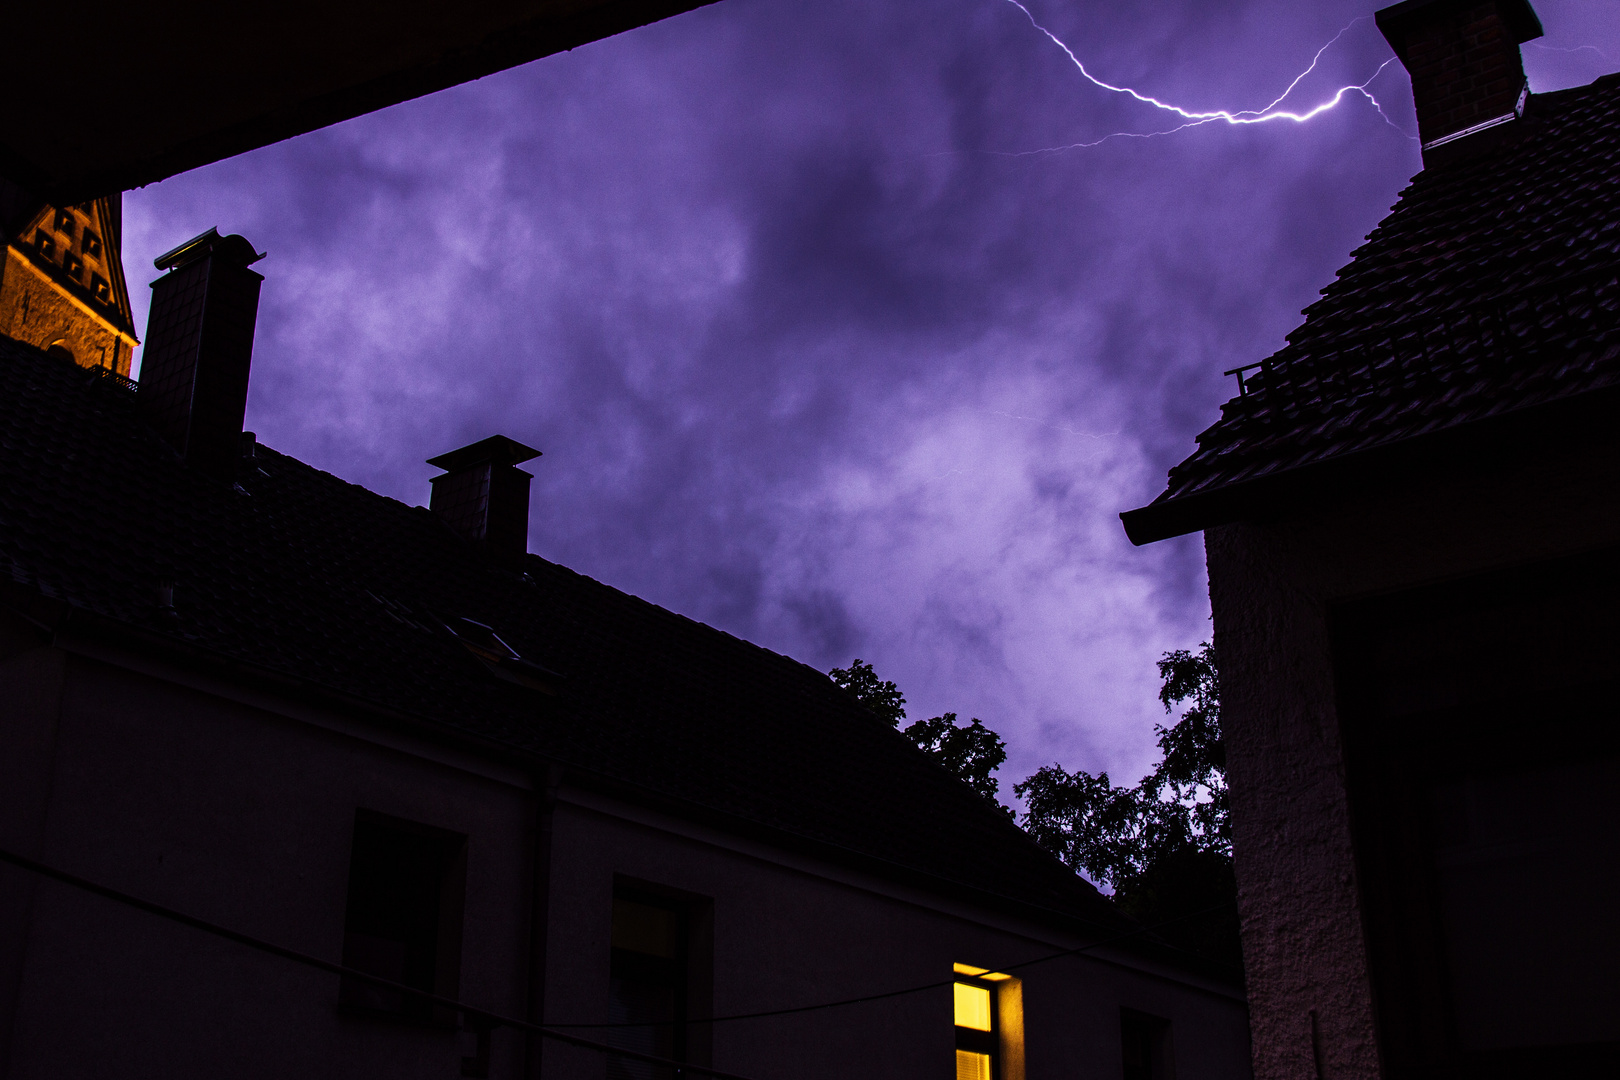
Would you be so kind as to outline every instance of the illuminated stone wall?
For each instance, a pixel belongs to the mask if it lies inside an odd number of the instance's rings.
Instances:
[[[106,199],[77,208],[46,207],[6,245],[0,265],[0,334],[46,350],[66,354],[83,367],[105,367],[127,377],[135,343],[118,247],[118,228]]]

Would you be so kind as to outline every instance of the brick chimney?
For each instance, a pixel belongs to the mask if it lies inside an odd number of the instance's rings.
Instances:
[[[190,466],[225,480],[233,480],[239,459],[253,339],[262,276],[246,268],[262,257],[241,235],[220,236],[214,228],[154,260],[156,268],[170,272],[154,282],[138,396],[151,421]]]
[[[1541,23],[1528,0],[1408,0],[1376,12],[1377,24],[1411,76],[1425,166],[1431,166],[1492,148],[1513,135],[1529,90],[1518,45],[1542,35]]]
[[[446,474],[432,478],[431,508],[453,531],[484,546],[487,550],[501,558],[520,559],[527,551],[528,510],[531,475],[514,466],[540,456],[540,452],[499,434],[428,460],[428,464],[444,470]]]

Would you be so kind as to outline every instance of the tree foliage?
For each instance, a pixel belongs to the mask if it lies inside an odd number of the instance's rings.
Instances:
[[[1160,699],[1168,714],[1181,702],[1188,705],[1175,725],[1156,727],[1162,759],[1135,787],[1115,786],[1106,773],[1067,772],[1059,765],[1046,766],[1013,788],[1025,801],[1024,829],[1068,865],[1113,888],[1116,901],[1129,913],[1150,925],[1163,924],[1161,936],[1236,970],[1240,969],[1224,749],[1221,732],[1216,660],[1212,646],[1205,642],[1196,653],[1181,649],[1166,654],[1158,665],[1162,683]]]
[[[1005,742],[975,717],[965,726],[959,726],[955,712],[940,716],[910,724],[901,732],[945,769],[958,777],[976,792],[1011,815],[1011,811],[997,801],[998,780],[992,775],[1006,759]],[[897,728],[906,715],[904,697],[894,682],[879,679],[872,665],[856,658],[848,669],[832,669],[829,674],[833,681],[880,719]]]
[[[905,728],[903,733],[945,769],[959,777],[978,794],[999,806],[997,796],[999,781],[992,775],[1007,758],[1004,740],[974,717],[967,726],[958,726],[956,713],[948,712],[938,717],[916,722]]]
[[[1222,740],[1216,657],[1207,641],[1197,651],[1175,650],[1157,662],[1162,685],[1159,697],[1167,713],[1186,706],[1175,724],[1155,726],[1161,761],[1136,786],[1115,785],[1107,773],[1070,772],[1056,764],[1044,767],[1013,787],[1026,806],[1022,826],[1040,844],[1069,866],[1112,890],[1117,904],[1172,944],[1199,954],[1237,973],[1241,972],[1229,825],[1225,751]],[[1005,742],[977,718],[962,726],[954,712],[905,726],[902,733],[979,794],[999,806],[995,771],[1007,760]],[[879,679],[871,665],[856,659],[848,669],[833,669],[831,678],[876,716],[897,729],[905,716],[905,699],[894,682]]]
[[[857,657],[848,669],[833,668],[829,673],[834,683],[850,694],[878,718],[895,728],[906,717],[905,706],[906,700],[894,682],[879,680],[872,666]]]

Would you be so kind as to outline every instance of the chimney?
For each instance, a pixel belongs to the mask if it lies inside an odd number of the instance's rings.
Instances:
[[[221,237],[215,228],[154,260],[157,269],[171,272],[154,282],[138,396],[153,424],[189,465],[225,480],[232,480],[239,460],[254,331],[262,276],[246,268],[264,256],[239,234]]]
[[[1529,0],[1408,0],[1376,12],[1376,23],[1411,76],[1425,166],[1432,166],[1490,150],[1514,134],[1529,91],[1518,45],[1541,36],[1543,30]]]
[[[431,508],[453,531],[484,546],[491,553],[506,559],[520,559],[527,551],[530,474],[514,466],[540,456],[540,452],[499,434],[428,460],[428,464],[444,470],[446,474],[432,478]]]

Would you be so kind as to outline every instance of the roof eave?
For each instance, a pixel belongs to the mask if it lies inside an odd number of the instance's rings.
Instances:
[[[1556,450],[1611,430],[1620,404],[1620,384],[1601,387],[1350,452],[1178,497],[1163,496],[1146,506],[1119,514],[1128,538],[1136,547],[1238,521],[1270,519],[1301,513],[1304,504],[1340,496],[1356,486],[1386,480],[1397,466],[1406,481],[1432,468],[1453,468],[1490,459],[1491,448],[1514,447],[1513,461],[1521,463],[1538,453]]]

